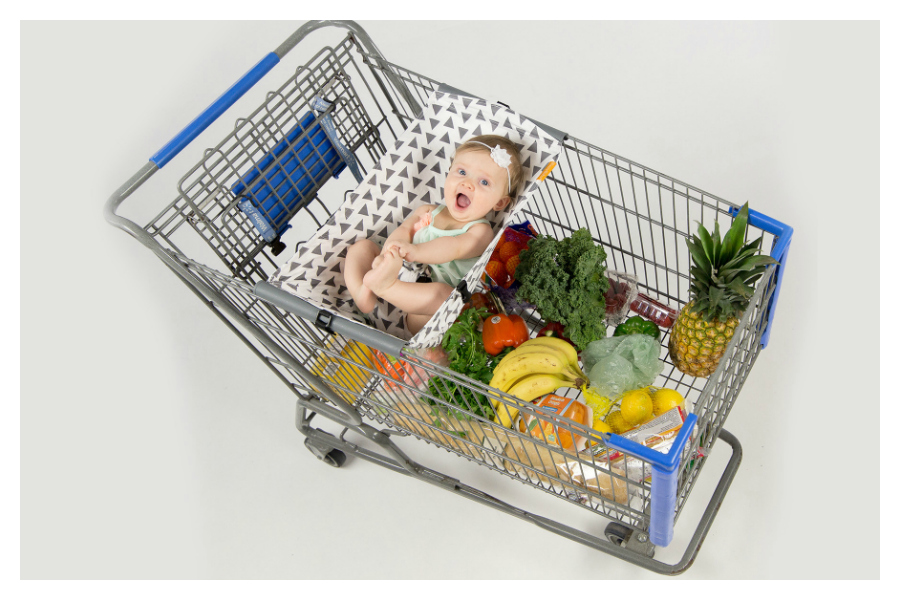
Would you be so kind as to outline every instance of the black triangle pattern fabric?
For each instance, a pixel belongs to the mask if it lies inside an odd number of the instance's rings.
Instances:
[[[317,233],[298,248],[297,252],[272,274],[269,282],[322,308],[365,323],[357,311],[345,285],[340,267],[347,248],[358,240],[368,238],[379,244],[419,205],[443,203],[443,184],[456,149],[465,139],[482,134],[494,134],[506,137],[518,145],[526,172],[526,179],[520,194],[505,212],[488,214],[496,236],[465,279],[469,290],[474,290],[485,266],[504,229],[524,207],[540,184],[537,178],[560,154],[560,144],[532,122],[503,106],[461,95],[433,92],[426,104],[421,118],[412,122],[372,171]],[[462,309],[463,301],[460,292],[455,290],[420,332],[411,337],[404,325],[401,311],[383,301],[379,301],[367,324],[408,342],[410,348],[436,347]]]

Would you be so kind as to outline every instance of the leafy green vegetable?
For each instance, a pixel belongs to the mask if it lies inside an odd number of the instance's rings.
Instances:
[[[442,340],[442,346],[448,357],[450,369],[488,385],[492,377],[494,366],[513,349],[508,348],[496,356],[489,355],[484,348],[480,328],[482,321],[491,314],[487,309],[472,307],[461,312],[456,322],[449,327]],[[494,415],[490,401],[484,395],[473,392],[470,388],[440,377],[433,377],[429,382],[429,393],[461,408],[490,420]],[[452,411],[455,417],[468,419],[471,415],[458,411]],[[434,404],[430,398],[425,399]]]
[[[527,249],[520,254],[520,262],[516,269],[516,279],[521,285],[517,293],[518,299],[535,304],[545,321],[557,321],[565,326],[565,336],[578,348],[584,350],[590,342],[606,337],[605,314],[605,293],[610,284],[605,274],[607,256],[601,245],[595,243],[587,229],[580,229],[561,241],[544,234],[530,241]]]

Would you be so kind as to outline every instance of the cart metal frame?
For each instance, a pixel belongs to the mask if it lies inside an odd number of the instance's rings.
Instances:
[[[617,448],[638,462],[638,473],[610,471],[601,454],[582,452],[564,458],[617,489],[627,489],[627,500],[564,475],[552,464],[537,463],[533,456],[558,458],[559,448],[515,431],[503,430],[465,406],[449,404],[439,386],[459,385],[482,395],[492,390],[409,351],[402,340],[324,310],[267,283],[281,249],[261,237],[237,206],[230,187],[285,137],[285,131],[298,122],[313,97],[328,95],[334,105],[315,119],[332,118],[341,139],[365,171],[371,169],[418,113],[432,91],[452,88],[387,61],[364,30],[352,21],[316,21],[304,25],[266,56],[115,191],[104,206],[105,218],[149,248],[296,396],[296,425],[313,455],[339,468],[349,454],[423,481],[517,517],[579,543],[661,574],[679,574],[692,565],[737,471],[742,455],[739,441],[722,427],[761,349],[767,344],[792,233],[792,228],[752,210],[748,236],[764,235],[764,246],[780,264],[763,276],[717,371],[706,380],[680,374],[667,359],[662,379],[691,400],[694,410],[669,456],[628,445],[619,437],[593,432],[612,450]],[[586,226],[607,251],[610,268],[638,276],[642,292],[675,306],[687,300],[690,261],[683,239],[689,236],[693,222],[730,224],[738,206],[543,124],[563,145],[559,163],[523,213],[539,232],[560,237]],[[267,93],[254,113],[236,120],[234,128],[219,144],[202,152],[196,165],[177,181],[175,198],[143,226],[119,214],[124,202],[200,136],[312,32],[329,28],[344,37],[317,51],[280,87]],[[603,538],[527,511],[419,463],[391,440],[396,436],[414,436],[495,471],[587,509],[610,521]],[[680,561],[673,565],[653,559],[656,546],[665,544],[709,454],[719,439],[731,448],[731,456]],[[348,184],[331,179],[319,181],[298,208],[300,230],[320,227],[339,205]],[[375,350],[404,359],[409,375],[440,384],[431,388],[389,378],[374,366],[368,353]],[[576,423],[527,408],[522,411],[552,421],[558,427],[581,433]],[[672,503],[650,502],[666,475],[671,483]],[[344,428],[334,435],[312,425],[318,415]],[[535,331],[542,323],[539,313],[526,309],[521,312]],[[408,409],[424,400],[431,414]],[[376,452],[353,440],[354,435],[376,446]],[[486,442],[487,436],[500,441],[503,450]],[[645,468],[653,470],[650,484],[644,479]],[[659,530],[669,534],[659,545]]]

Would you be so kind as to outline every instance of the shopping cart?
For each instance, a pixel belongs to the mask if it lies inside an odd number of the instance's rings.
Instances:
[[[655,385],[677,389],[693,407],[668,452],[655,451],[617,435],[601,434],[537,407],[522,407],[523,415],[552,424],[558,431],[602,441],[583,450],[569,450],[519,430],[501,427],[472,406],[449,402],[450,390],[465,390],[515,407],[512,398],[447,368],[433,354],[409,347],[407,341],[273,285],[272,276],[288,259],[281,253],[294,236],[299,244],[330,223],[358,181],[376,169],[436,93],[462,94],[455,89],[387,61],[361,27],[352,22],[308,22],[257,64],[118,189],[105,204],[105,218],[152,250],[270,369],[296,396],[296,424],[310,452],[326,463],[339,468],[351,454],[528,521],[564,537],[660,573],[677,574],[691,566],[742,460],[740,443],[722,427],[761,349],[767,345],[791,238],[792,228],[751,210],[747,237],[763,236],[763,249],[779,262],[763,275],[719,366],[708,379],[681,374],[668,360]],[[515,220],[529,223],[540,233],[560,238],[586,227],[608,253],[608,268],[635,276],[641,293],[676,308],[688,300],[690,258],[685,243],[696,223],[729,225],[738,206],[545,125],[538,125],[560,144],[557,162]],[[525,510],[417,462],[393,441],[398,437],[413,437],[595,514],[606,527],[602,537]],[[253,114],[236,120],[234,128],[215,146],[200,152],[190,144],[260,81],[312,32],[325,29],[337,36],[335,44],[317,49],[281,86],[266,93]],[[655,548],[670,544],[677,519],[719,439],[731,447],[731,455],[680,561],[672,566],[654,559]],[[189,145],[199,161],[176,181],[175,197],[143,225],[118,214],[124,201]],[[534,334],[544,323],[530,306],[518,308]],[[335,435],[312,425],[318,415],[342,429]],[[477,289],[459,289],[463,300]]]

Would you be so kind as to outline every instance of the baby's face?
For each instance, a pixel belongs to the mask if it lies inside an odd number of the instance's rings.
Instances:
[[[496,165],[486,148],[485,151],[473,150],[458,153],[453,161],[444,186],[444,199],[451,216],[459,222],[466,223],[485,217],[491,210],[501,210],[508,204],[509,198],[507,192],[508,182],[506,169]]]

